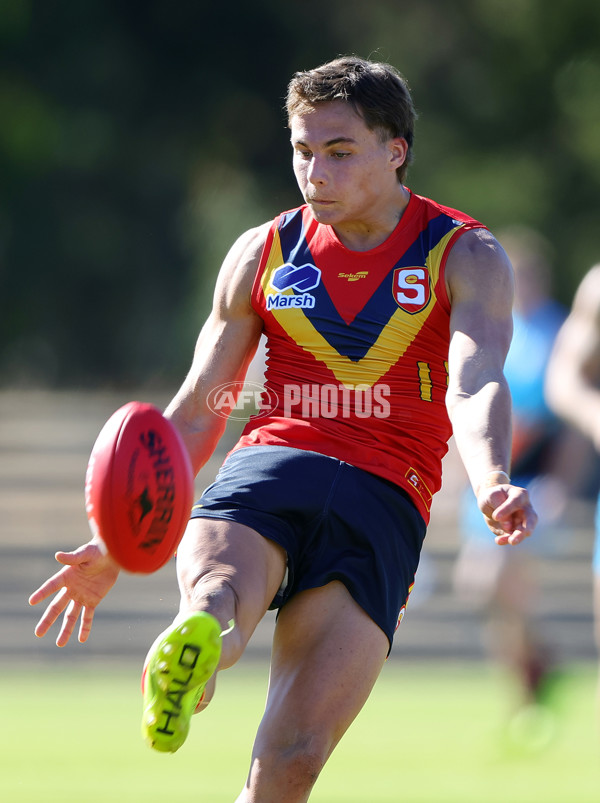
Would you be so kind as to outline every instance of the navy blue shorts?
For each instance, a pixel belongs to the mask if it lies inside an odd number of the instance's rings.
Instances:
[[[288,566],[287,580],[270,607],[280,609],[294,594],[307,589],[320,587],[334,580],[341,581],[355,600],[386,634],[391,644],[412,587],[426,528],[425,522],[405,492],[392,483],[342,461],[313,452],[282,446],[252,446],[239,449],[228,456],[215,479],[192,510],[192,518],[210,518],[230,520],[248,526],[286,549]]]

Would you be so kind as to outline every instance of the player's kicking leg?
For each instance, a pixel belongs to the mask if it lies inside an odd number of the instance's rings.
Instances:
[[[192,520],[178,551],[178,575],[182,595],[181,610],[172,625],[157,638],[147,655],[142,680],[144,703],[142,734],[149,745],[162,752],[175,752],[184,742],[188,734],[191,716],[203,706],[203,696],[216,670],[229,667],[238,660],[255,628],[264,615],[281,584],[285,571],[285,554],[282,548],[249,528],[232,522],[198,518]]]

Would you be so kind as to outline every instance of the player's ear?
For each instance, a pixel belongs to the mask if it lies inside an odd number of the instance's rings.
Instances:
[[[396,137],[390,139],[388,143],[390,158],[390,167],[395,171],[405,163],[408,153],[408,143],[404,137]]]

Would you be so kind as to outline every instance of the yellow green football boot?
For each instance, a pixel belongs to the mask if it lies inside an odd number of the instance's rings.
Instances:
[[[205,612],[195,612],[177,620],[157,638],[147,655],[142,676],[143,705],[142,734],[149,747],[161,752],[175,752],[181,747],[188,735],[191,718],[202,698],[206,684],[215,671],[220,659],[222,640],[221,626],[215,617]]]

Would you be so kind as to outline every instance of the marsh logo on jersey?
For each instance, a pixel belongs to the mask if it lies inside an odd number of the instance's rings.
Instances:
[[[274,271],[270,281],[271,286],[278,292],[266,295],[267,310],[291,308],[312,309],[315,305],[315,298],[308,291],[317,287],[321,279],[321,271],[315,266],[311,264],[297,266],[290,263],[286,263]],[[284,292],[292,289],[292,293]]]
[[[431,294],[429,271],[423,267],[404,267],[395,269],[393,276],[393,293],[396,303],[405,311],[411,314],[419,312],[426,307],[430,300]]]

